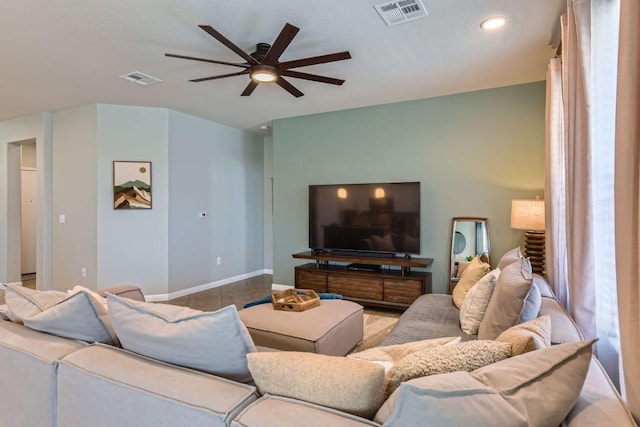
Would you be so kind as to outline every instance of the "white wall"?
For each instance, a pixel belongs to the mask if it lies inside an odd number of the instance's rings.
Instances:
[[[58,290],[67,290],[78,284],[96,290],[97,276],[97,178],[96,174],[97,156],[97,109],[95,105],[53,113],[53,133],[54,149],[52,155],[52,179],[53,205],[52,243],[54,249],[52,255],[52,288]],[[86,268],[87,278],[81,278],[81,268]],[[59,223],[60,215],[65,215],[65,223]]]
[[[51,183],[50,179],[51,167],[51,132],[52,126],[51,115],[47,113],[42,113],[11,120],[0,123],[0,283],[20,282],[20,228],[17,224],[19,212],[11,193],[17,189],[15,185],[9,186],[9,148],[17,147],[11,144],[16,142],[36,139],[36,162],[38,166],[37,179],[38,192],[37,233],[37,259],[38,287],[42,289],[48,289],[50,285],[51,265]],[[8,204],[11,197],[12,203]]]
[[[168,175],[168,109],[99,104],[97,108],[97,242],[97,283],[99,288],[123,284],[135,284],[143,288],[146,294],[166,294],[168,287]],[[113,160],[146,161],[152,161],[152,210],[113,210]]]
[[[169,292],[175,292],[264,269],[263,228],[263,145],[261,136],[170,110],[169,120]],[[199,217],[199,212],[207,212],[208,217],[204,219]],[[217,266],[216,257],[222,257],[222,264]]]
[[[264,138],[264,265],[265,269],[273,270],[273,137],[269,136]]]

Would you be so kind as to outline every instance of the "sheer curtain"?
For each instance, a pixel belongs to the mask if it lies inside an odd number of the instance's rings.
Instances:
[[[640,341],[639,337],[640,323],[640,233],[639,225],[640,211],[640,29],[640,3],[636,0],[621,0],[617,105],[615,199],[617,278],[624,380],[623,394],[635,419],[640,421]]]
[[[615,117],[619,0],[567,0],[567,16],[562,19],[562,96],[555,90],[556,104],[548,100],[548,125],[555,126],[547,129],[547,180],[545,187],[549,190],[548,217],[553,219],[546,231],[552,256],[550,273],[560,299],[565,304],[587,338],[600,337],[597,347],[598,356],[614,383],[619,386],[619,336],[616,287],[614,219],[611,207],[614,203],[614,157]],[[558,85],[557,78],[551,78],[548,86]],[[563,116],[558,112],[557,101],[562,103]],[[550,66],[550,76],[557,66],[553,60]]]

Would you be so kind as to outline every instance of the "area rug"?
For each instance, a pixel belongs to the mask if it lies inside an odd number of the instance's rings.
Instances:
[[[397,312],[386,311],[371,309],[365,309],[364,318],[364,336],[362,342],[351,352],[359,352],[374,347],[380,343],[383,339],[395,325],[401,313]]]

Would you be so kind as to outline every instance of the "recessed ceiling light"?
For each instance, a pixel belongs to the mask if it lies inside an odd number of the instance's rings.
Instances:
[[[483,30],[487,31],[491,31],[496,30],[503,27],[506,23],[506,17],[502,16],[496,16],[489,18],[485,19],[480,25]]]

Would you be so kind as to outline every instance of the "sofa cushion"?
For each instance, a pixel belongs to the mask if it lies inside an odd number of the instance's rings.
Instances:
[[[541,316],[541,317],[514,326],[501,333],[495,340],[498,341],[511,343],[512,347],[512,355],[514,356],[531,351],[549,347],[551,344],[551,320],[549,316]]]
[[[88,289],[79,287],[73,292],[69,294],[52,291],[40,291],[13,285],[7,287],[5,295],[9,312],[9,317],[13,320],[19,322],[32,329],[63,337],[90,342],[98,342],[117,345],[118,341],[107,312],[107,308]]]
[[[251,378],[246,361],[246,354],[256,350],[245,326],[241,323],[235,306],[228,306],[214,312],[204,312],[185,307],[136,301],[126,298],[122,298],[108,294],[107,298],[110,314],[116,331],[124,348],[143,355],[167,362],[211,373],[241,382],[250,382]]]
[[[483,276],[489,272],[491,268],[489,264],[481,262],[477,256],[472,259],[470,264],[464,270],[458,282],[453,290],[453,301],[456,307],[460,308],[468,292]]]
[[[511,343],[491,341],[470,341],[456,345],[427,348],[422,351],[409,354],[397,363],[389,372],[388,391],[393,392],[403,382],[415,378],[458,371],[471,371],[479,368],[505,359],[511,356]]]
[[[559,345],[507,359],[471,372],[459,372],[418,378],[405,383],[385,402],[376,415],[374,420],[387,426],[413,426],[418,419],[422,425],[461,427],[471,426],[482,427],[498,426],[505,427],[543,427],[560,425],[576,402],[585,380],[591,358],[591,347],[595,340],[590,340]]]
[[[467,334],[476,335],[480,324],[484,316],[494,290],[496,281],[500,273],[500,269],[495,269],[487,274],[482,278],[470,289],[465,298],[460,309],[460,322],[462,330]]]
[[[299,400],[266,394],[240,413],[231,424],[232,427],[346,427],[379,426],[378,424],[366,419],[318,405]]]
[[[523,311],[526,299],[530,292],[533,282],[531,270],[531,265],[528,259],[522,259],[509,265],[502,270],[497,280],[494,291],[478,331],[478,339],[493,340],[502,332],[517,323]]]
[[[324,406],[367,418],[372,418],[384,400],[384,387],[385,371],[383,367],[370,362],[347,358],[302,352],[290,352],[284,351],[271,353],[253,353],[247,355],[249,369],[260,392],[298,399]]]
[[[502,270],[509,265],[519,260],[524,259],[524,257],[519,246],[509,251],[504,254],[498,263],[497,268]]]
[[[232,419],[246,406],[257,399],[255,387],[193,370],[172,365],[142,356],[120,348],[98,344],[90,346],[67,356],[61,361],[58,370],[57,403],[57,427],[101,427],[126,426],[145,427],[192,426],[228,426]]]
[[[459,311],[452,302],[452,296],[444,294],[425,294],[416,299],[402,315],[390,333],[381,341],[380,346],[401,344],[413,341],[452,336],[460,336],[462,341],[474,340],[475,336],[467,334],[460,328]]]

